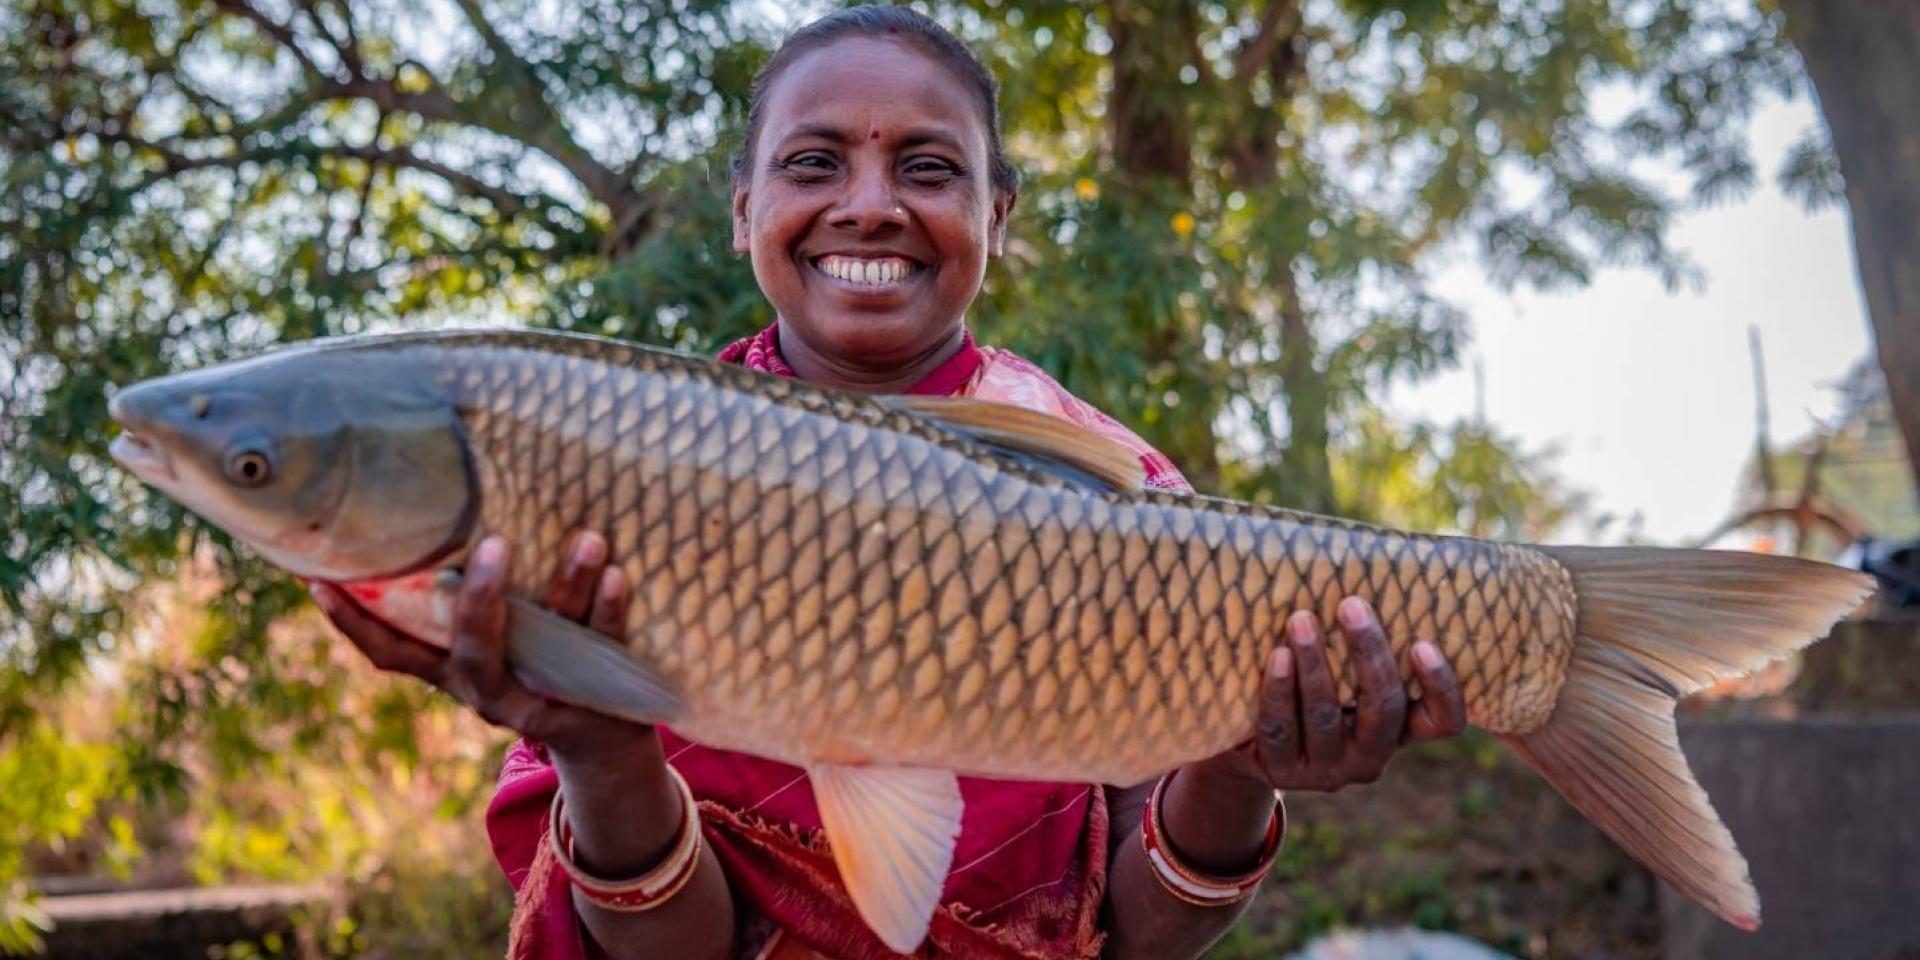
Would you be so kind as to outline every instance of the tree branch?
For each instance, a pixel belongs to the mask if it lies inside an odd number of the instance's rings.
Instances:
[[[326,73],[320,69],[300,45],[297,37],[289,26],[281,24],[242,0],[214,0],[217,8],[238,16],[251,22],[299,60],[308,76],[325,77]]]
[[[646,198],[615,170],[604,165],[576,143],[562,121],[541,99],[533,117],[520,121],[511,109],[490,109],[484,104],[457,101],[437,85],[420,92],[403,91],[390,81],[361,78],[342,84],[332,84],[319,91],[327,97],[365,98],[385,111],[412,113],[420,117],[482,128],[526,145],[549,156],[575,177],[593,198],[609,207],[618,223],[635,206],[645,206]]]
[[[399,148],[326,146],[276,135],[313,108],[336,100],[365,100],[384,115],[405,113],[427,120],[487,130],[549,156],[579,182],[590,197],[607,208],[614,226],[598,243],[610,251],[629,250],[653,223],[654,203],[632,184],[645,152],[622,170],[602,163],[577,142],[534,78],[534,67],[516,54],[486,17],[479,0],[456,0],[497,60],[501,71],[528,82],[487,84],[487,92],[475,100],[457,99],[436,82],[421,89],[402,89],[395,76],[371,76],[364,72],[351,12],[341,0],[296,0],[296,8],[312,19],[321,39],[306,37],[305,42],[330,44],[340,53],[340,65],[325,70],[303,46],[303,33],[263,12],[252,0],[214,0],[213,8],[222,15],[244,20],[297,60],[307,80],[284,104],[253,122],[238,122],[231,107],[192,87],[183,76],[172,77],[184,96],[209,113],[223,113],[233,126],[218,138],[174,138],[158,141],[133,136],[131,125],[89,125],[98,136],[125,142],[159,157],[165,169],[138,188],[184,171],[208,167],[234,167],[246,162],[322,155],[419,170],[436,177],[465,195],[482,198],[507,218],[531,212],[554,234],[578,241],[580,230],[548,218],[547,211],[564,206],[543,196],[536,200],[491,184],[469,173]],[[346,40],[324,22],[322,8],[331,3],[342,15]]]
[[[1235,58],[1235,77],[1238,82],[1245,83],[1252,74],[1269,61],[1282,39],[1290,40],[1300,29],[1300,11],[1299,0],[1269,0],[1259,32],[1242,45]]]
[[[225,153],[190,157],[167,144],[130,135],[96,129],[91,131],[105,140],[123,142],[137,149],[150,151],[159,156],[165,168],[162,177],[200,169],[237,167],[249,162],[265,162],[294,158],[317,158],[356,159],[370,164],[409,168],[433,175],[463,193],[486,200],[506,216],[514,216],[536,205],[525,198],[440,162],[420,156],[405,148],[385,148],[374,145],[358,146],[344,144],[322,145],[307,141],[242,149]]]
[[[1198,73],[1201,83],[1211,87],[1215,80],[1215,74],[1200,42],[1200,28],[1198,16],[1198,4],[1188,2],[1180,7],[1181,24],[1188,41],[1190,60]]]
[[[323,36],[352,76],[364,76],[364,64],[359,52],[357,35],[352,19],[351,9],[344,3],[335,4],[336,12],[343,22],[346,36],[341,38],[326,23],[317,0],[300,0],[302,8],[319,33]]]
[[[1276,139],[1284,125],[1285,111],[1305,71],[1306,57],[1299,41],[1304,25],[1299,0],[1272,0],[1264,13],[1260,32],[1243,44],[1235,59],[1236,66],[1231,89],[1238,98],[1247,119],[1222,146],[1222,152],[1229,160],[1235,181],[1247,188],[1263,187],[1275,178],[1279,152]],[[1264,107],[1253,100],[1253,81],[1263,69],[1268,72],[1271,99]]]
[[[527,125],[513,126],[499,121],[519,111],[487,111],[472,122],[535,147],[559,162],[612,212],[616,226],[605,242],[610,249],[623,250],[632,247],[629,231],[642,229],[650,220],[651,203],[630,187],[631,179],[622,172],[598,161],[575,141],[564,120],[545,96],[545,84],[536,66],[516,52],[490,21],[479,0],[456,0],[459,7],[490,53],[496,66],[525,84],[537,114]],[[637,157],[624,166],[633,167],[643,158]]]
[[[332,270],[336,273],[343,271],[350,264],[352,247],[364,229],[374,183],[378,176],[378,166],[371,163],[358,193],[355,212],[347,233],[342,242],[338,263]],[[387,116],[383,111],[377,118],[367,146],[377,150]]]
[[[538,79],[532,66],[511,47],[487,18],[477,0],[457,0],[458,5],[470,24],[478,34],[498,65],[525,75],[530,81]]]

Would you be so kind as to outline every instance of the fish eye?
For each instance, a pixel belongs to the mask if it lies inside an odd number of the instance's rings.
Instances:
[[[258,487],[269,481],[272,475],[272,462],[266,451],[255,446],[242,446],[230,452],[225,463],[225,474],[227,479],[236,485],[246,487]]]

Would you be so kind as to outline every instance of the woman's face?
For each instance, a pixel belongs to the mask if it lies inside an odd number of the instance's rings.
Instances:
[[[1012,196],[992,187],[988,121],[973,94],[954,73],[910,43],[855,36],[812,50],[791,63],[767,94],[754,156],[733,198],[735,250],[749,253],[759,285],[784,322],[783,330],[803,338],[809,351],[848,367],[881,368],[922,357],[952,339],[981,284],[987,259],[1000,256]]]

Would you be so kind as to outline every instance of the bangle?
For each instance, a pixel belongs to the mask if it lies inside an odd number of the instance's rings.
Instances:
[[[1280,792],[1275,790],[1275,803],[1257,866],[1249,872],[1233,877],[1210,876],[1181,862],[1167,841],[1161,811],[1164,794],[1173,774],[1169,773],[1161,778],[1150,796],[1143,816],[1141,833],[1143,849],[1152,874],[1166,892],[1178,899],[1197,906],[1225,906],[1239,903],[1251,897],[1268,874],[1280,851],[1285,833],[1285,808]]]
[[[563,795],[556,791],[550,813],[549,841],[555,858],[575,887],[587,901],[606,910],[623,913],[640,913],[654,909],[678,894],[690,881],[700,860],[702,837],[697,802],[684,778],[670,764],[667,768],[681,800],[681,818],[673,844],[661,862],[639,877],[625,880],[608,880],[588,874],[573,861],[573,832],[565,817]]]

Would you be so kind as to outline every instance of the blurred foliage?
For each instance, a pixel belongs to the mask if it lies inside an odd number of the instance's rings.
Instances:
[[[492,738],[423,692],[382,679],[285,618],[302,603],[299,589],[109,464],[105,388],[291,339],[396,326],[527,321],[706,351],[771,319],[746,263],[729,250],[726,170],[751,72],[776,38],[767,5],[708,0],[440,0],[12,0],[0,6],[0,751],[10,787],[0,803],[0,948],[32,938],[23,870],[79,836],[92,837],[76,869],[136,862],[140,811],[166,807],[194,825],[182,872],[195,878],[381,877],[405,815],[470,829]],[[1312,0],[942,0],[918,4],[975,42],[1004,83],[1009,148],[1026,175],[1007,260],[993,269],[973,321],[986,341],[1016,347],[1165,449],[1206,491],[1432,529],[1514,537],[1543,535],[1579,506],[1542,459],[1473,424],[1392,423],[1372,401],[1393,384],[1448,368],[1462,352],[1464,319],[1426,279],[1436,258],[1474,254],[1504,284],[1578,286],[1609,264],[1648,268],[1679,284],[1692,270],[1665,236],[1676,209],[1736,195],[1756,180],[1741,122],[1767,90],[1791,95],[1802,83],[1771,8],[1737,0]],[[1815,131],[1784,173],[1810,203],[1836,195],[1831,156]],[[1691,196],[1670,195],[1636,165],[1675,160],[1691,179]]]

